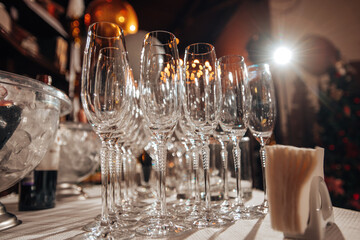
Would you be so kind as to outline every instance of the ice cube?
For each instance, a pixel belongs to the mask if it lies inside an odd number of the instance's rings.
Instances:
[[[9,148],[9,147],[5,145],[0,151],[0,168],[4,168],[2,166],[6,164],[10,157],[12,152],[12,148]]]
[[[29,147],[28,147],[31,143],[31,137],[29,133],[23,130],[18,129],[7,142],[3,149],[5,149],[4,153],[4,158],[1,162],[1,169],[10,172],[14,172],[23,171],[28,162],[29,156]],[[10,156],[7,154],[10,153]]]
[[[28,108],[24,108],[23,112],[29,111],[33,113],[31,114],[25,115],[29,117],[24,117],[21,123],[21,128],[31,133],[32,138],[34,139],[39,137],[44,138],[44,128],[46,132],[48,131],[51,133],[48,139],[49,140],[51,140],[54,132],[56,130],[54,124],[58,119],[58,114],[56,113],[56,109],[43,109],[29,110]]]
[[[18,154],[28,146],[30,145],[31,141],[31,135],[27,132],[23,130],[19,129],[16,131],[10,139],[9,141],[13,144],[14,150],[13,154]]]

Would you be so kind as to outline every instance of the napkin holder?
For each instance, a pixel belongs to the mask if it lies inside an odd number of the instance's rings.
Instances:
[[[284,233],[284,237],[287,239],[306,239],[319,240],[324,239],[327,226],[334,222],[333,208],[328,190],[326,184],[321,176],[314,176],[312,180],[310,189],[309,218],[307,228],[303,234],[292,234]]]

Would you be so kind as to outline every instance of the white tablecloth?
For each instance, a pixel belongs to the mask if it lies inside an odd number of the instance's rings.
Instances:
[[[8,212],[15,214],[22,222],[22,224],[10,229],[0,232],[0,240],[45,239],[68,239],[83,232],[81,229],[85,224],[93,220],[96,215],[100,213],[101,206],[100,189],[98,186],[84,190],[89,193],[89,198],[85,200],[71,201],[58,201],[55,208],[51,209],[36,211],[29,211],[19,212],[17,205],[17,196],[13,195],[0,198],[0,200],[5,206]],[[181,236],[177,239],[199,240],[206,239],[222,239],[226,240],[237,239],[284,239],[283,233],[272,230],[270,223],[270,218],[268,214],[265,218],[254,220],[240,220],[229,226],[222,228],[210,228],[191,231]],[[336,240],[347,239],[351,240],[356,239],[360,239],[360,212],[338,208],[334,208],[335,223],[328,227],[326,233],[326,239],[332,239]],[[252,199],[246,205],[251,205],[261,203],[263,196],[261,191],[254,190]],[[135,239],[144,239],[144,237],[138,237]]]

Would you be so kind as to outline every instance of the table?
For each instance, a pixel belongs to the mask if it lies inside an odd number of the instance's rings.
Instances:
[[[58,201],[55,208],[44,210],[19,212],[17,205],[18,197],[14,194],[1,198],[0,200],[5,206],[8,212],[15,214],[22,222],[22,224],[10,229],[0,232],[0,239],[5,240],[54,239],[69,239],[83,232],[81,229],[83,225],[93,220],[96,215],[100,213],[101,206],[100,191],[99,185],[84,189],[90,197],[86,200],[66,201]],[[211,239],[209,240],[222,239],[226,240],[237,239],[244,239],[248,240],[255,239],[283,239],[283,233],[272,230],[269,215],[264,218],[253,220],[240,220],[229,226],[221,228],[210,228],[191,231],[177,238],[179,239],[196,240]],[[347,239],[351,240],[356,239],[360,239],[360,212],[338,208],[334,207],[334,211],[335,223],[328,227],[326,233],[326,239],[332,239],[336,240]],[[260,191],[254,190],[252,199],[245,204],[252,205],[261,203],[264,194]],[[146,239],[140,236],[134,239]]]

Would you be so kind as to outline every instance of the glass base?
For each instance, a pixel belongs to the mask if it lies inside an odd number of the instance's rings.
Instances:
[[[140,216],[140,213],[136,213],[128,212],[117,211],[117,213],[116,214],[112,214],[108,217],[112,220],[115,221],[121,220],[128,221],[130,222],[135,220],[133,219],[135,219]],[[96,222],[101,220],[101,214],[100,214],[95,217]]]
[[[189,199],[179,199],[181,200],[176,200],[172,202],[167,203],[173,208],[182,207],[188,206],[192,206],[193,205],[193,201]]]
[[[200,203],[196,203],[192,200],[188,199],[184,200],[180,200],[179,202],[172,203],[172,209],[174,209],[174,213],[176,216],[183,217],[189,216],[194,211],[199,211],[196,209],[200,209]]]
[[[137,220],[133,219],[134,220],[128,219],[113,219],[115,220],[111,220],[110,227],[111,229],[130,228],[135,226],[138,222]],[[85,225],[82,229],[87,232],[101,232],[100,228],[104,228],[105,227],[101,225],[101,221],[100,220],[96,220],[94,221],[89,223]]]
[[[194,202],[193,199],[178,199],[180,200],[176,200],[172,202],[170,202],[168,203],[172,205],[171,206],[175,207],[182,206],[189,206],[193,205]]]
[[[158,212],[156,215],[151,216],[147,216],[140,219],[140,221],[146,224],[149,223],[155,223],[161,221],[164,217],[165,216],[161,216]],[[171,221],[176,219],[175,215],[171,214],[173,213],[167,212],[165,217],[167,217],[165,218]]]
[[[136,233],[141,235],[150,237],[155,238],[170,237],[174,237],[179,236],[184,233],[192,229],[191,228],[191,227],[184,224],[183,223],[179,224],[172,221],[167,218],[163,219],[158,219],[158,221],[157,222],[149,223],[142,225],[136,228]]]
[[[121,229],[121,228],[125,228],[125,226],[119,225],[120,223],[110,221],[110,224],[107,224],[100,221],[94,221],[87,224],[82,229],[88,232],[78,235],[72,239],[78,240],[84,239],[88,240],[97,239],[122,239],[120,240],[130,239],[134,237],[136,232],[125,229]]]
[[[100,225],[101,225],[101,221],[100,220],[97,220],[93,221],[89,223],[86,224],[82,229],[87,232],[90,232],[99,231]]]
[[[255,212],[262,215],[266,215],[269,211],[269,208],[267,202],[264,202],[263,204],[255,206],[250,209],[250,211]]]
[[[141,213],[139,212],[134,212],[122,211],[118,211],[116,214],[117,218],[120,219],[128,221],[131,221],[135,219],[139,216],[140,216]]]
[[[118,219],[115,223],[114,221],[113,227],[116,228],[130,228],[135,226],[138,222],[137,220],[133,219]]]
[[[138,197],[144,199],[155,198],[155,194],[153,190],[150,186],[141,186],[137,188],[137,191]]]
[[[203,212],[200,217],[192,221],[192,226],[198,228],[216,227],[220,227],[231,224],[233,222],[228,217],[224,216],[218,216],[216,215],[212,212]]]
[[[134,207],[142,209],[147,207],[151,204],[146,202],[140,201],[135,201],[132,203],[133,207]]]
[[[160,204],[157,202],[153,202],[152,204],[144,209],[140,215],[143,216],[143,219],[147,219],[159,217],[160,215]],[[172,210],[173,208],[171,203],[167,203],[167,217],[171,218],[174,215],[176,215],[176,212]],[[175,217],[172,218],[175,219]]]
[[[234,221],[236,221],[241,219],[244,220],[259,219],[262,215],[244,206],[234,206],[231,210],[231,212],[227,215]]]
[[[141,205],[142,207],[135,206],[135,203],[134,204],[134,205],[132,204],[127,203],[129,204],[124,204],[120,206],[117,206],[118,211],[122,211],[122,212],[134,215],[138,214],[136,215],[138,215],[143,211],[144,207],[150,206],[148,205],[150,204],[145,205]],[[140,203],[139,204],[140,206]]]
[[[222,215],[222,214],[226,214],[230,213],[232,209],[231,206],[230,202],[228,200],[224,200],[222,203],[217,206],[216,211],[218,213]]]
[[[192,206],[184,205],[183,206],[179,206],[173,209],[176,209],[175,212],[176,215],[182,217],[186,216],[190,214],[192,212],[193,208]]]
[[[195,221],[195,220],[200,218],[204,214],[205,210],[205,209],[201,203],[201,202],[198,203],[192,206],[191,211],[188,212],[185,218],[186,223],[187,222],[191,222]]]

